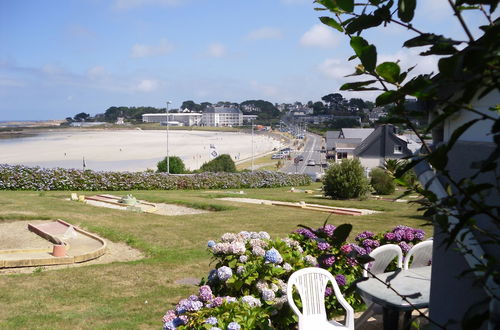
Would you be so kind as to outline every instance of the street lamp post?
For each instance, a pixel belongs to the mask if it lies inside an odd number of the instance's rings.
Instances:
[[[167,128],[167,174],[170,174],[169,153],[169,108],[168,110],[170,103],[171,105],[171,101],[167,101],[166,104],[167,104],[166,109]]]
[[[253,173],[254,169],[254,129],[253,118],[251,121],[252,128],[251,131],[252,140],[251,138],[252,146],[252,153],[251,166],[251,170]]]

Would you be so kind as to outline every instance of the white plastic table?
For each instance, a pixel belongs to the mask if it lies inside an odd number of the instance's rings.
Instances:
[[[401,295],[406,296],[412,305],[409,304],[384,284],[374,278],[369,278],[368,280],[357,283],[357,289],[360,295],[383,307],[384,313],[384,329],[397,329],[399,318],[399,312],[410,312],[415,309],[425,308],[429,306],[429,301],[431,277],[431,266],[398,271],[400,273],[392,272],[377,274],[378,278],[387,283]]]

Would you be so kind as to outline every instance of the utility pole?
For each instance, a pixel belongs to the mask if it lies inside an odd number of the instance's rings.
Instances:
[[[171,105],[171,101],[167,101],[166,104],[167,104],[166,109],[167,128],[167,174],[170,174],[169,157],[169,108],[168,110],[170,103]]]

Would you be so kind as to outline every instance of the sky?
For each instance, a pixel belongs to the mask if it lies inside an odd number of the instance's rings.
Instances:
[[[172,101],[170,108],[178,108],[186,99],[199,103],[225,101],[241,103],[246,100],[261,99],[276,103],[319,101],[323,95],[339,91],[341,84],[353,80],[344,76],[353,72],[357,61],[346,61],[353,54],[347,38],[335,30],[321,24],[318,18],[326,13],[314,10],[313,0],[174,0],[0,0],[0,121],[62,119],[83,111],[92,115],[105,112],[110,106],[142,106],[165,107],[167,101]],[[403,69],[418,64],[413,74],[435,71],[438,59],[433,57],[418,58],[419,50],[402,48],[402,43],[414,35],[399,26],[391,25],[362,35],[377,46],[380,61],[399,60]],[[451,14],[446,0],[419,0],[414,26],[424,31],[434,31],[463,40],[465,35]],[[342,93],[346,98],[359,97],[373,101],[374,93]],[[476,24],[482,18],[474,14],[466,19]]]

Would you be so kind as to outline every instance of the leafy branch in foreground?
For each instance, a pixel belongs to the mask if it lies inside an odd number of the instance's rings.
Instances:
[[[436,177],[445,183],[445,193],[440,197],[428,188],[407,181],[406,186],[425,197],[419,201],[425,216],[433,216],[436,224],[447,234],[446,243],[449,249],[452,244],[458,244],[462,254],[468,258],[477,259],[470,271],[477,275],[489,294],[489,299],[499,299],[490,289],[486,283],[500,283],[500,264],[497,258],[487,253],[481,258],[472,257],[471,249],[464,246],[461,241],[466,235],[480,236],[484,246],[491,251],[500,246],[500,209],[499,200],[491,197],[500,195],[498,163],[500,156],[500,104],[490,104],[489,110],[477,107],[478,102],[499,102],[494,100],[484,101],[486,96],[499,92],[500,44],[500,20],[493,15],[499,2],[495,0],[467,0],[447,1],[467,40],[459,40],[445,36],[437,32],[427,31],[415,25],[414,18],[417,7],[417,0],[372,0],[361,2],[350,0],[316,0],[317,10],[328,11],[333,15],[319,17],[323,23],[347,35],[354,53],[348,60],[359,60],[351,77],[357,77],[358,81],[346,83],[339,89],[349,91],[381,91],[376,100],[376,106],[391,106],[390,122],[403,124],[417,135],[423,144],[422,152],[395,174],[401,184],[406,182],[401,176],[406,172],[424,161],[431,165]],[[398,61],[378,62],[376,45],[372,44],[362,36],[367,30],[393,24],[406,28],[411,37],[401,45],[406,48],[424,47],[419,56],[439,56],[438,71],[411,76],[414,66],[404,69]],[[487,156],[472,163],[471,174],[465,178],[457,178],[450,170],[449,158],[460,138],[479,124],[491,127],[492,149]],[[405,106],[408,97],[416,97],[428,107],[429,124],[423,131],[419,131],[412,122],[413,113]],[[489,316],[471,309],[469,313],[465,313],[462,326],[479,327]],[[470,118],[452,131],[445,139],[442,135],[444,123],[458,116]],[[477,38],[471,33],[472,27],[467,24],[463,17],[464,10],[484,18],[484,25],[478,19],[473,22],[482,34]],[[429,145],[423,137],[430,133],[434,134],[434,145]],[[485,229],[485,223],[492,227],[493,231]]]

